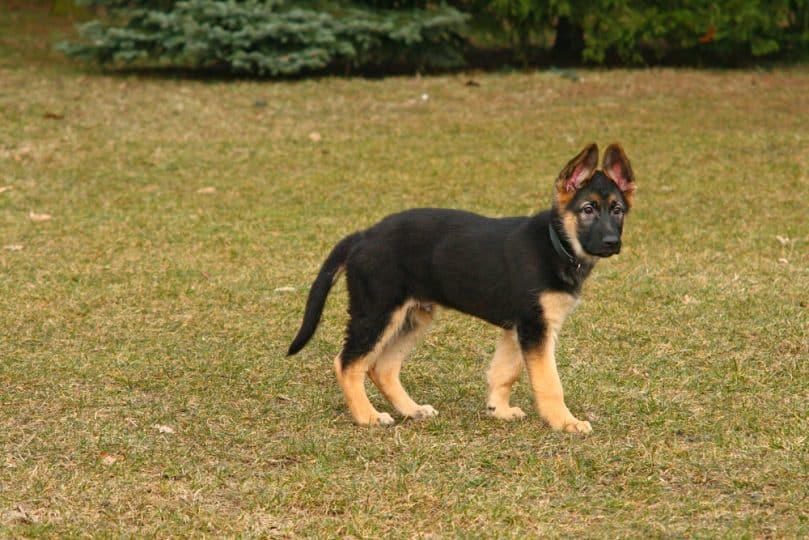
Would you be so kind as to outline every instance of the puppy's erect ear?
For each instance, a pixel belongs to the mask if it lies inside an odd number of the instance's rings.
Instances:
[[[636,188],[633,172],[629,161],[621,146],[616,143],[612,143],[607,149],[604,155],[602,168],[605,174],[612,179],[622,192],[629,205],[631,206],[633,193]]]
[[[596,143],[591,143],[586,147],[563,168],[558,177],[556,183],[556,193],[557,201],[560,206],[564,206],[572,199],[575,192],[591,178],[598,164],[598,147]]]

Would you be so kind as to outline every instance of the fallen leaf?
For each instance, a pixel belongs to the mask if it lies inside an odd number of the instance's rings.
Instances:
[[[3,246],[4,251],[5,250],[12,251],[20,251],[22,250],[24,246],[20,244],[10,244]]]
[[[704,44],[713,41],[716,34],[716,27],[712,24],[710,24],[704,35],[701,36],[696,40],[700,43]]]
[[[43,118],[48,119],[60,120],[64,118],[64,116],[65,115],[56,113],[50,112],[45,112],[47,113],[43,114]]]
[[[790,239],[787,237],[776,235],[776,240],[782,245],[787,245],[790,243]]]
[[[99,456],[102,464],[109,466],[112,465],[118,461],[124,459],[123,455],[116,454],[112,454],[102,451]]]
[[[175,430],[169,426],[157,424],[156,424],[152,426],[152,427],[160,432],[160,433],[173,434],[175,433]]]
[[[13,189],[13,186],[0,186],[0,193],[5,193],[3,192],[9,191]]]
[[[197,193],[202,194],[212,194],[217,192],[216,188],[214,187],[208,186],[210,187],[204,187],[197,190]]]
[[[789,261],[785,258],[780,258],[777,260],[781,263],[789,265]]]
[[[686,294],[683,298],[683,303],[688,305],[689,304],[697,304],[700,302]]]
[[[39,222],[47,221],[52,219],[52,215],[45,213],[37,213],[29,210],[29,217],[32,221]]]
[[[274,292],[294,292],[296,289],[293,287],[289,286],[285,286],[283,287],[279,287],[275,289],[274,288]]]
[[[322,135],[318,132],[314,131],[310,133],[309,132],[308,138],[313,142],[320,142],[322,139]]]

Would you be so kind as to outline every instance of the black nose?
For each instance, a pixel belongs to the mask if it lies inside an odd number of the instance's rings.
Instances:
[[[621,243],[620,238],[616,235],[603,236],[602,243],[605,249],[613,250],[614,249],[619,248]]]

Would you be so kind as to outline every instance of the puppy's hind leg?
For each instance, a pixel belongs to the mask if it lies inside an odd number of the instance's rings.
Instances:
[[[341,354],[336,357],[334,365],[336,375],[350,411],[355,422],[360,425],[375,425],[388,426],[395,422],[388,413],[381,413],[375,409],[368,398],[365,388],[365,378],[383,349],[401,323],[401,318],[397,321],[393,320],[393,315],[387,316],[352,318],[349,322],[344,346]]]
[[[404,306],[405,314],[402,324],[398,331],[385,346],[379,354],[369,372],[369,376],[384,396],[396,409],[403,416],[418,419],[435,416],[439,413],[430,405],[419,405],[408,395],[400,380],[400,373],[402,365],[411,349],[425,333],[433,317],[433,306],[425,308],[413,302]]]
[[[389,426],[395,422],[389,413],[381,413],[374,408],[367,396],[364,386],[365,377],[368,370],[369,358],[366,356],[343,367],[342,353],[335,358],[334,367],[337,378],[354,421],[360,425],[370,425]]]
[[[525,417],[525,413],[518,407],[510,407],[509,400],[512,386],[520,376],[523,358],[517,339],[516,331],[512,329],[505,329],[499,339],[487,376],[488,388],[487,413],[496,418],[507,420],[519,419]]]

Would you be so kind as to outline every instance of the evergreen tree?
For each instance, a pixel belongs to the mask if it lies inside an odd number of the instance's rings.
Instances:
[[[80,25],[79,31],[85,41],[62,43],[59,48],[71,56],[113,66],[128,64],[202,68],[224,68],[235,73],[258,75],[287,75],[337,66],[347,68],[389,65],[409,66],[417,69],[454,67],[463,63],[461,32],[466,16],[450,6],[393,8],[377,5],[333,1],[320,4],[279,0],[95,0],[95,5],[105,7],[107,17]]]

